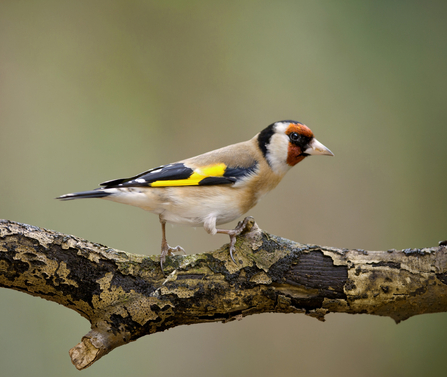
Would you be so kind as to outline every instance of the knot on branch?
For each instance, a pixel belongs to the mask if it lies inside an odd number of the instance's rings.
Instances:
[[[69,354],[72,362],[79,371],[88,367],[115,348],[128,342],[130,338],[130,334],[125,332],[123,333],[120,332],[114,333],[105,329],[95,328],[83,337],[80,343],[71,349],[70,349]]]

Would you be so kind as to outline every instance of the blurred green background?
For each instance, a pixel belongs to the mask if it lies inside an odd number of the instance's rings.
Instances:
[[[249,138],[275,120],[292,119],[303,121],[336,156],[332,158],[312,157],[297,166],[250,214],[269,232],[301,242],[373,250],[433,246],[447,237],[446,149],[447,129],[447,3],[442,1],[169,1],[1,0],[0,5],[0,151],[1,160],[0,217],[68,233],[134,253],[158,254],[161,234],[158,218],[139,209],[98,200],[61,203],[53,199],[61,194],[95,188],[101,181],[132,175],[158,165],[171,162]],[[116,350],[85,371],[82,376],[352,376],[438,376],[445,373],[446,314],[429,314],[410,319],[397,326],[390,318],[329,314],[325,324],[306,316],[265,314],[226,324],[208,324],[176,328],[164,333],[148,336]],[[56,304],[3,288],[0,292],[0,369],[3,376],[79,376],[67,353],[90,328],[81,316]],[[223,236],[210,237],[204,230],[167,226],[170,245],[180,244],[190,253],[214,249],[229,241]]]

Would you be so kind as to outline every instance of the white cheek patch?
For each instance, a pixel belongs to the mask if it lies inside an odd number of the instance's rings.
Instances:
[[[277,131],[271,138],[270,142],[267,146],[268,153],[266,157],[273,171],[278,174],[285,174],[291,167],[287,164],[288,150],[289,140],[285,133],[285,124],[281,123],[277,125]],[[284,132],[282,129],[284,125]]]
[[[276,133],[285,134],[290,124],[290,122],[277,122],[275,126],[275,131]]]

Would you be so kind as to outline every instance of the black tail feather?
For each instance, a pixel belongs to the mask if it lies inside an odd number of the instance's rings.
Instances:
[[[76,199],[93,198],[102,198],[111,195],[111,193],[107,192],[102,189],[95,189],[95,190],[66,194],[58,197],[55,199],[64,200],[72,200]]]

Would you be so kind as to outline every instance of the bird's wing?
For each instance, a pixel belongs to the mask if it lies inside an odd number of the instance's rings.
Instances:
[[[229,166],[223,162],[213,163],[203,166],[196,166],[196,164],[192,164],[185,161],[162,166],[149,170],[130,178],[110,180],[99,184],[105,188],[118,187],[161,187],[184,186],[210,185],[231,184],[249,175],[253,174],[257,167],[257,162],[255,161],[249,166]]]

